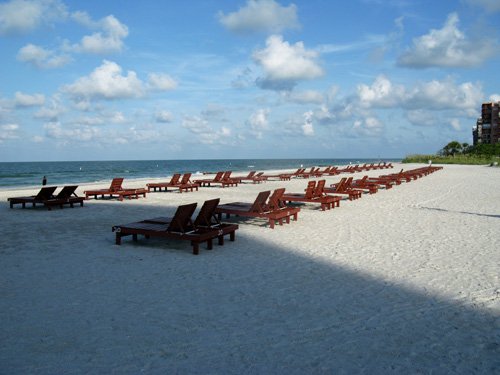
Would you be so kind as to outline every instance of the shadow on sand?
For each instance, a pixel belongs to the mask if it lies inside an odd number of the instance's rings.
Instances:
[[[0,373],[113,373],[128,374],[147,373],[254,374],[355,373],[381,374],[392,373],[498,373],[500,368],[499,317],[481,308],[419,292],[364,273],[304,256],[294,249],[280,248],[237,231],[236,242],[230,242],[209,252],[201,247],[199,256],[191,255],[190,243],[142,239],[136,244],[125,238],[121,247],[115,246],[112,225],[173,213],[174,207],[133,206],[117,202],[89,203],[82,208],[47,211],[43,210],[11,210],[13,225],[23,221],[23,227],[3,229],[21,232],[15,244],[3,240],[8,246],[0,253],[2,280],[0,308],[1,327]],[[47,217],[47,233],[34,232],[29,220],[40,215]],[[50,250],[34,264],[29,254],[39,254],[42,241]],[[275,236],[287,236],[297,223],[273,230]],[[94,221],[78,218],[83,210],[99,213]],[[3,203],[0,209],[4,213],[9,208]]]

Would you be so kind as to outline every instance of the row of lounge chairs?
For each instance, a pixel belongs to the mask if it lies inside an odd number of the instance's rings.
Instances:
[[[228,219],[232,215],[266,219],[271,229],[277,224],[282,225],[292,220],[297,221],[300,207],[288,205],[292,203],[309,203],[318,204],[323,211],[338,207],[342,199],[341,195],[346,195],[349,200],[359,199],[363,193],[375,194],[380,188],[389,189],[404,182],[409,182],[443,168],[429,166],[421,168],[373,177],[365,176],[354,181],[353,177],[344,178],[329,187],[325,187],[326,180],[309,181],[304,193],[286,193],[284,188],[259,193],[254,202],[236,202],[221,204],[218,198],[206,201],[193,222],[192,217],[197,207],[196,203],[182,205],[178,207],[173,217],[159,217],[112,227],[117,245],[121,244],[122,237],[130,236],[137,242],[139,234],[147,238],[156,237],[190,241],[193,254],[199,254],[200,244],[206,243],[208,249],[213,249],[213,239],[218,239],[218,245],[224,245],[224,235],[229,235],[231,241],[235,241],[235,232],[239,228],[237,224],[220,222],[224,214]],[[9,198],[11,208],[16,204],[22,204],[23,209],[28,202],[34,206],[38,203],[42,203],[49,209],[55,206],[73,205],[78,202],[83,206],[84,197],[78,197],[75,193],[77,186],[66,186],[55,196],[56,187],[43,187],[36,196]],[[129,192],[133,191],[137,194],[144,189],[125,189],[121,186],[124,179],[118,178],[113,180],[109,189],[90,190],[85,191],[86,197],[94,195],[116,195],[121,199],[129,196]],[[184,183],[197,184],[189,182],[190,174],[186,175]],[[254,174],[249,174],[248,179],[255,178]],[[170,184],[179,188],[178,183]]]
[[[83,207],[84,198],[76,195],[77,184],[69,186],[65,186],[60,190],[58,194],[54,195],[57,186],[47,187],[42,187],[37,195],[7,198],[11,209],[17,204],[21,204],[22,208],[26,208],[26,204],[31,204],[34,208],[38,203],[44,206],[49,210],[57,206],[63,209],[65,205],[69,205],[72,209],[76,203]]]
[[[325,167],[322,171],[319,167],[311,167],[307,172],[305,168],[298,168],[295,172],[274,174],[268,175],[263,175],[264,178],[278,178],[283,181],[289,180],[294,177],[301,178],[319,177],[326,176],[332,176],[337,175],[343,173],[352,173],[372,170],[381,169],[393,168],[392,163],[381,162],[377,164],[372,163],[368,165],[366,163],[362,166],[356,165],[348,166],[344,168],[339,169],[339,167],[329,166]]]

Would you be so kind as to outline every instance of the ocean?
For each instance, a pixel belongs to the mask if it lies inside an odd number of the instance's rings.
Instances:
[[[0,187],[5,188],[19,186],[38,186],[42,184],[42,178],[46,177],[48,185],[79,184],[83,183],[108,182],[114,177],[135,178],[149,178],[168,177],[175,173],[187,173],[200,174],[208,172],[231,170],[235,173],[244,172],[251,170],[262,171],[279,169],[294,170],[301,167],[308,168],[315,166],[341,165],[371,163],[378,163],[381,159],[227,159],[223,160],[156,160],[124,161],[82,161],[60,162],[0,162]],[[382,159],[386,161],[397,162],[401,159]]]

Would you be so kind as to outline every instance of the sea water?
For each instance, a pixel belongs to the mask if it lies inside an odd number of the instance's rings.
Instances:
[[[150,178],[169,177],[175,173],[188,173],[199,174],[230,170],[236,173],[243,173],[251,170],[262,171],[282,169],[289,170],[295,170],[302,167],[307,168],[314,166],[325,167],[329,165],[342,165],[372,163],[378,163],[380,159],[231,159],[217,160],[164,160],[98,161],[44,162],[7,162],[0,163],[0,187],[29,186],[37,186],[42,184],[42,180],[45,175],[48,185],[77,184],[99,182],[109,182],[113,177],[134,178]],[[384,161],[401,161],[396,159],[384,159]]]

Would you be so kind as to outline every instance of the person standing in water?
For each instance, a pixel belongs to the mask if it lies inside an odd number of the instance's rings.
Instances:
[[[42,184],[44,187],[47,183],[47,179],[45,175],[42,180]]]

